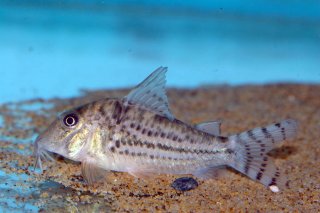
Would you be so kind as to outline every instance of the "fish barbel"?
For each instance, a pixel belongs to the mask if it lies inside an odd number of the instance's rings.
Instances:
[[[214,176],[217,170],[227,166],[240,172],[270,188],[274,192],[278,191],[283,179],[278,169],[267,154],[276,145],[281,141],[293,138],[297,131],[297,123],[293,120],[289,119],[263,127],[257,128],[227,137],[220,135],[220,122],[216,121],[203,123],[193,126],[185,123],[175,118],[170,111],[165,90],[165,75],[168,68],[160,67],[135,88],[126,97],[119,99],[106,99],[93,102],[64,112],[54,121],[46,131],[39,136],[35,142],[36,165],[42,169],[41,158],[46,159],[51,158],[48,152],[56,153],[72,160],[81,162],[82,174],[88,183],[93,183],[101,177],[104,171],[112,171],[127,172],[136,177],[144,177],[159,173],[170,174],[192,174],[200,178],[209,178]]]

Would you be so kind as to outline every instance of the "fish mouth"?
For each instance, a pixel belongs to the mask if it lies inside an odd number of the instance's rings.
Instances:
[[[42,161],[42,159],[45,161],[55,161],[54,159],[47,150],[40,146],[39,147],[39,142],[41,139],[42,138],[37,138],[34,144],[34,154],[35,158],[34,169],[39,168],[40,168],[42,174],[43,170]]]

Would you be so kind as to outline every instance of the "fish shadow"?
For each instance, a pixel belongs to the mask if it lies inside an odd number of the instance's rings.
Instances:
[[[298,148],[297,148],[294,146],[283,146],[281,147],[275,148],[268,153],[268,155],[276,159],[285,159],[289,157],[290,155],[294,155],[298,153]]]

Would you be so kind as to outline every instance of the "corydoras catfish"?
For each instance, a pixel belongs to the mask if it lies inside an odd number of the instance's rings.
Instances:
[[[41,159],[51,158],[48,152],[56,153],[72,160],[81,162],[82,174],[88,183],[94,183],[103,172],[111,170],[122,172],[127,172],[136,177],[143,177],[153,174],[191,174],[200,178],[211,178],[219,168],[229,167],[234,169],[270,188],[273,192],[278,192],[283,178],[267,153],[271,150],[281,141],[293,138],[297,131],[297,123],[291,119],[284,120],[267,126],[257,128],[227,137],[220,135],[220,122],[215,121],[192,125],[187,124],[175,118],[169,109],[168,100],[165,89],[165,81],[166,67],[160,67],[135,88],[125,97],[118,99],[103,99],[72,109],[61,114],[51,125],[47,130],[36,139],[35,146],[36,164],[42,169]]]

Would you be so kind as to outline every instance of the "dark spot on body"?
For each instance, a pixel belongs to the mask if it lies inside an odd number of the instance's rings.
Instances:
[[[248,137],[254,141],[258,141],[257,140],[253,132],[251,131],[253,130],[251,130],[247,131],[247,133]]]
[[[164,121],[165,118],[164,117],[159,115],[155,115],[154,118],[154,120],[160,123]]]
[[[272,179],[269,185],[267,186],[271,186],[276,185],[276,178],[272,178]]]
[[[115,141],[115,146],[118,148],[120,148],[120,141],[118,140]]]
[[[226,153],[231,154],[233,154],[235,152],[231,149],[226,149]]]
[[[151,148],[154,149],[155,147],[155,145],[151,143],[145,143],[147,144],[147,148]]]
[[[121,143],[122,145],[126,145],[126,141],[123,139],[122,138]]]
[[[281,129],[282,139],[285,140],[286,140],[285,128],[282,127]]]
[[[245,174],[248,174],[250,164],[247,162],[246,166],[245,164],[245,169],[244,170]]]
[[[218,136],[217,139],[218,141],[224,143],[228,142],[228,137]]]
[[[107,114],[104,108],[104,105],[100,105],[98,109],[98,111],[102,117],[105,117]]]
[[[169,150],[165,147],[168,147],[164,145],[165,146],[161,145],[163,144],[157,143],[157,148],[161,149],[162,150]]]
[[[266,128],[261,128],[261,130],[263,133],[265,138],[272,138],[272,136]]]
[[[122,112],[122,107],[119,101],[115,101],[114,105],[114,109],[112,114],[112,118],[115,119],[117,124],[120,124],[121,120]]]
[[[130,111],[132,107],[129,105],[127,105],[124,110],[125,115],[127,113],[129,112],[127,111]]]
[[[262,172],[258,172],[257,176],[256,177],[257,180],[261,180],[263,172],[262,174]]]

